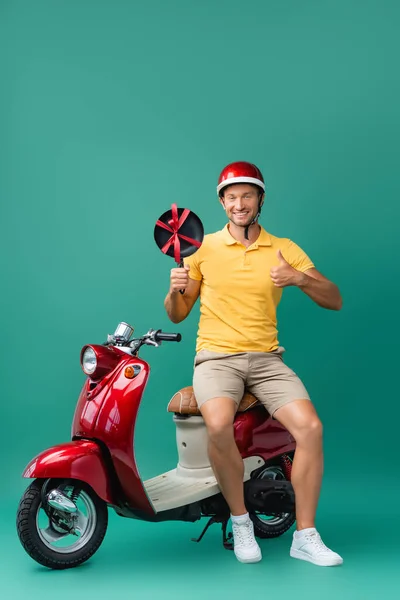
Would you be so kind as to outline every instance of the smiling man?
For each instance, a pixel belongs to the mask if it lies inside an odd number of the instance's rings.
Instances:
[[[254,536],[253,524],[246,510],[243,489],[243,463],[234,439],[233,421],[245,387],[259,399],[274,418],[281,422],[296,440],[296,450],[292,468],[292,484],[295,492],[297,529],[294,533],[290,552],[291,556],[322,566],[333,566],[344,562],[340,556],[325,546],[315,526],[315,519],[323,471],[322,425],[303,383],[283,361],[283,349],[278,343],[276,310],[285,287],[296,286],[324,309],[339,310],[343,304],[337,286],[321,274],[303,250],[290,239],[276,237],[266,231],[258,222],[265,195],[264,179],[259,169],[251,163],[237,162],[226,166],[220,175],[217,187],[220,202],[228,219],[227,225],[220,231],[205,236],[203,244],[196,253],[186,260],[184,268],[171,269],[170,290],[164,304],[171,321],[178,323],[186,318],[200,295],[200,315],[193,382],[194,392],[208,431],[210,460],[220,488],[230,508],[236,558],[243,563],[261,561],[261,550]]]

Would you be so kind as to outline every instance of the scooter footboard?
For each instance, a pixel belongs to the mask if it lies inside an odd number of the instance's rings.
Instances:
[[[32,459],[25,469],[22,476],[26,478],[40,478],[73,479],[82,481],[90,485],[100,498],[109,504],[113,504],[113,495],[106,465],[99,446],[94,442],[86,440],[78,440],[53,446],[42,452]]]

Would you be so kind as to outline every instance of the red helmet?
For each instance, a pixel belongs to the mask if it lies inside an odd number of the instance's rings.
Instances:
[[[238,162],[235,162],[228,165],[223,169],[218,179],[217,192],[219,195],[223,188],[236,183],[250,183],[258,186],[265,190],[264,180],[261,172],[254,164],[247,162],[242,161]]]

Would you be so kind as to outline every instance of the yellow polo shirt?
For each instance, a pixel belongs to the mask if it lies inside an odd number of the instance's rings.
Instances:
[[[200,296],[200,316],[197,339],[196,351],[205,350],[224,353],[253,352],[271,352],[279,346],[278,339],[276,310],[282,295],[282,288],[275,287],[270,277],[270,268],[279,264],[277,254],[278,248],[287,262],[297,270],[304,272],[314,267],[313,263],[301,248],[289,239],[276,237],[270,234],[262,227],[258,239],[247,248],[233,238],[227,224],[222,230],[205,236],[201,247],[191,256],[183,260],[186,265],[190,265],[189,278],[201,281]]]

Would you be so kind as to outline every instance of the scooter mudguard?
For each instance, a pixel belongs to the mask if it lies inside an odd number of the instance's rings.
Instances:
[[[56,445],[42,452],[32,459],[23,472],[23,478],[39,478],[46,479],[50,478],[63,479],[76,479],[87,483],[97,494],[101,498],[109,504],[113,504],[113,496],[111,486],[104,461],[99,447],[95,442],[83,440],[74,441]]]

